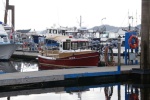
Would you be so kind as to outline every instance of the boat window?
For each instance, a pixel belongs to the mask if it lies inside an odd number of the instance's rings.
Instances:
[[[82,45],[81,46],[81,42],[78,42],[78,48],[80,49]]]
[[[86,42],[82,42],[82,49],[85,49],[86,45]]]
[[[121,46],[124,47],[125,45],[125,41],[122,41]]]
[[[76,42],[72,42],[71,45],[71,49],[73,50],[77,50],[78,48],[78,43]]]
[[[86,42],[82,41],[78,42],[78,48],[81,49],[85,49],[86,47]]]
[[[53,33],[56,34],[57,34],[57,30],[53,30]]]
[[[44,42],[45,40],[45,38],[43,37],[38,37],[38,42],[41,43],[39,42]]]
[[[52,33],[50,28],[49,31],[50,35]]]
[[[105,32],[99,35],[101,36],[99,37],[104,38],[108,38],[108,34],[110,33],[107,32]]]
[[[89,42],[86,42],[86,47],[84,47],[88,49],[89,46]]]
[[[83,41],[79,41],[81,42],[72,42],[71,45],[71,49],[74,50],[80,49],[84,49],[88,48],[89,44],[90,43]],[[63,50],[70,50],[70,42],[64,42],[63,45]]]
[[[115,38],[116,36],[116,34],[115,33],[111,33],[110,35],[109,33],[109,38]]]
[[[83,41],[85,42],[81,42],[82,47],[80,48],[84,49],[88,49],[89,45],[89,42]]]
[[[62,30],[58,30],[58,34],[61,34],[62,32]]]
[[[6,37],[4,37],[3,40],[4,42],[8,42]]]
[[[70,48],[70,42],[63,42],[63,50],[69,50]]]
[[[5,35],[0,35],[1,38],[8,37]]]

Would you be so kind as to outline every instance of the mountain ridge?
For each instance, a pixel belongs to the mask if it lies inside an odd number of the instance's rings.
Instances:
[[[110,25],[103,25],[99,26],[95,26],[92,28],[91,29],[97,32],[106,31],[116,32],[120,29],[128,29],[130,27],[118,27]],[[141,24],[138,25],[134,27],[131,27],[131,29],[135,29],[136,28],[140,30],[141,28]]]

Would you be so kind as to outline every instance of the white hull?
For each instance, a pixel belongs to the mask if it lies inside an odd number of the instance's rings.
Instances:
[[[7,44],[0,44],[0,60],[9,60],[12,55],[14,52],[21,44],[9,43]]]

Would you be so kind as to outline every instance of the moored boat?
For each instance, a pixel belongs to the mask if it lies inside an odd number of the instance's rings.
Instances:
[[[9,60],[12,55],[17,48],[22,44],[20,43],[15,43],[11,41],[10,40],[10,39],[6,31],[5,30],[3,24],[2,26],[2,22],[0,22],[0,60]]]
[[[61,37],[56,36],[58,37],[52,38],[59,43],[58,49],[56,50],[43,50],[43,55],[38,55],[39,67],[39,69],[50,69],[67,68],[84,67],[97,67],[99,62],[99,52],[91,50],[89,47],[89,40],[87,39],[79,39],[71,38],[64,36],[59,36]]]

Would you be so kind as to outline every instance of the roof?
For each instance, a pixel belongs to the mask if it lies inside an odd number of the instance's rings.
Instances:
[[[27,29],[23,30],[15,30],[18,32],[23,33],[27,33],[32,29]]]
[[[65,39],[69,39],[69,36],[46,36],[46,39],[52,39],[50,40],[60,41]]]

